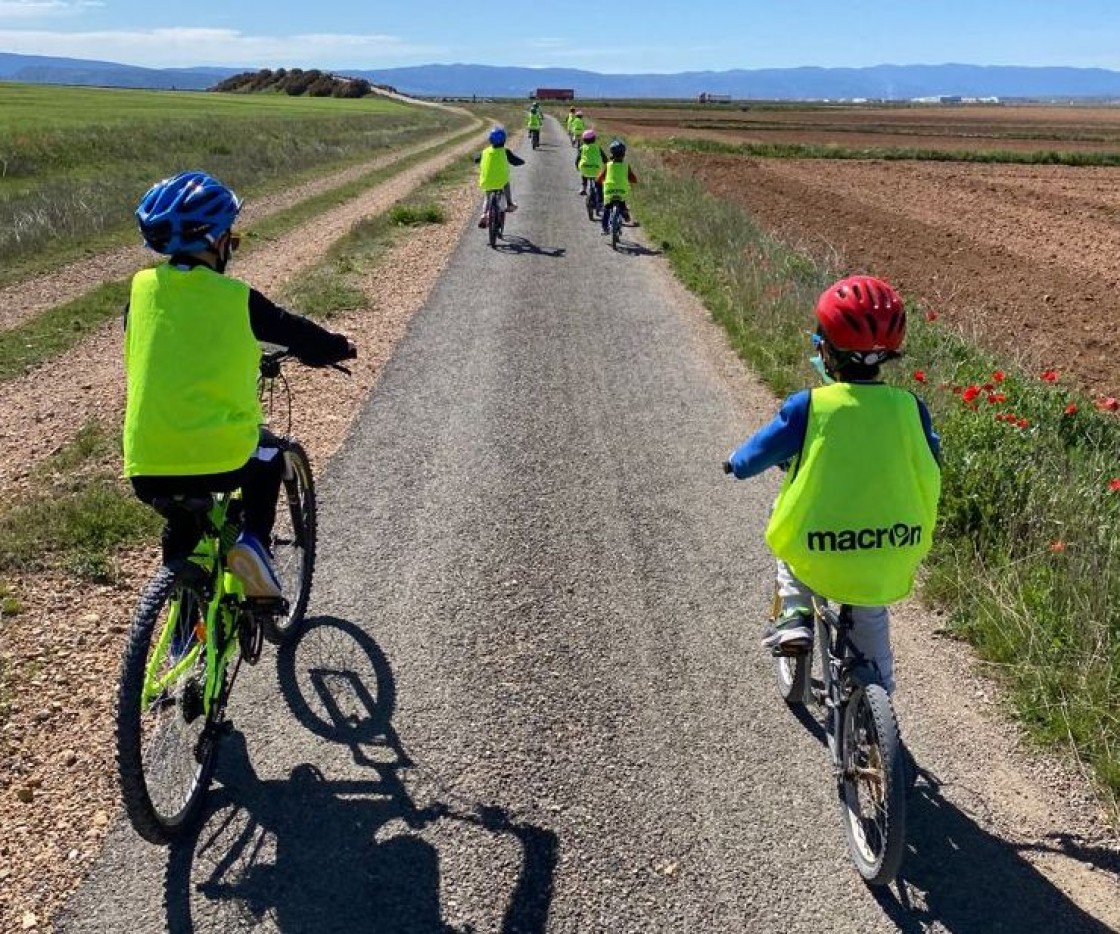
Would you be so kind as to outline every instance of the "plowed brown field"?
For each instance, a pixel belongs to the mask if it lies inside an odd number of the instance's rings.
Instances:
[[[795,109],[740,109],[734,108],[648,109],[614,108],[590,114],[609,121],[613,131],[632,137],[658,138],[680,136],[736,142],[831,144],[846,146],[964,150],[1120,152],[1120,109],[1097,107],[984,106],[952,107],[925,106],[904,108],[834,107],[817,110]]]
[[[979,343],[1015,357],[1031,368],[1056,367],[1090,392],[1120,396],[1120,361],[1116,352],[1120,320],[1120,168],[916,161],[767,159],[670,151],[662,156],[668,165],[698,178],[714,193],[742,204],[764,227],[812,254],[832,254],[846,270],[877,273],[896,283],[907,297],[921,300]],[[1080,134],[1095,124],[1100,135],[1120,133],[1120,111],[1079,109],[993,108],[992,133],[1027,125],[1026,116],[1045,118],[1031,132]],[[932,113],[960,132],[962,109],[921,111],[927,127]],[[901,111],[897,128],[916,121],[915,111]],[[893,145],[891,134],[879,134],[877,145]],[[867,125],[871,117],[863,113],[851,126]],[[625,125],[611,122],[611,130],[624,131]]]

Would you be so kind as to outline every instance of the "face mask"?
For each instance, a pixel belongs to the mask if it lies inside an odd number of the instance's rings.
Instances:
[[[818,374],[825,385],[833,384],[835,381],[827,372],[822,356],[818,353],[809,358],[809,362],[812,367]]]
[[[809,335],[811,343],[816,353],[809,358],[809,362],[811,366],[818,374],[820,378],[825,385],[833,384],[835,381],[827,372],[820,349],[823,342],[819,334],[812,331]]]

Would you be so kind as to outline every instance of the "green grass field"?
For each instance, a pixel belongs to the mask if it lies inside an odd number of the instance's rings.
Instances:
[[[381,98],[344,99],[46,87],[0,83],[0,282],[11,282],[133,236],[132,212],[140,196],[154,181],[188,168],[206,169],[250,199],[466,124],[465,117],[430,108],[412,107]]]
[[[388,98],[368,98],[352,100],[271,95],[229,94],[65,87],[0,82],[0,146],[8,146],[14,133],[33,133],[86,126],[92,123],[131,124],[205,117],[254,118],[271,115],[293,117],[336,116],[340,113],[364,114],[401,112],[412,109]]]

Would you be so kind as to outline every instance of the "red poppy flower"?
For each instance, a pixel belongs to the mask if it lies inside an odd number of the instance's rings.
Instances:
[[[1055,383],[1059,380],[1059,372],[1055,369],[1047,369],[1042,372],[1040,377],[1044,382]]]
[[[1050,551],[1056,554],[1064,552],[1066,549],[1066,544],[1063,540],[1059,539],[1054,541],[1050,544]]]
[[[990,393],[987,398],[989,403],[992,404],[1002,403],[1008,400],[1005,393]]]
[[[921,382],[926,382],[926,375],[924,371],[920,369],[913,371],[913,377],[916,381]]]
[[[1002,383],[1005,379],[1005,373],[998,370],[993,373],[993,381],[997,383]]]
[[[980,395],[980,388],[975,385],[970,385],[962,391],[962,400],[966,403],[971,403]]]
[[[925,320],[929,322],[935,321],[939,316],[938,312],[931,309],[926,312],[925,316]]]
[[[1102,397],[1097,403],[1097,407],[1102,410],[1115,412],[1120,410],[1120,400],[1114,397]]]
[[[1120,492],[1120,477],[1109,480],[1108,487],[1109,491],[1114,492]]]
[[[1077,411],[1077,405],[1074,403],[1069,403],[1064,410],[1064,415],[1074,415]]]
[[[1019,418],[1016,424],[1018,428],[1022,429],[1026,429],[1029,425],[1029,421],[1025,418]]]

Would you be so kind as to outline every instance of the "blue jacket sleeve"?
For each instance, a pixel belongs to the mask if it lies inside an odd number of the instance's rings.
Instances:
[[[918,403],[919,413],[924,431],[931,450],[935,458],[940,465],[941,462],[941,453],[940,438],[937,432],[933,428],[931,415],[923,401],[915,395]]]
[[[729,460],[734,476],[740,480],[757,475],[770,468],[787,462],[799,454],[803,444],[808,422],[810,390],[803,390],[789,397],[784,403],[775,417],[732,453]]]

